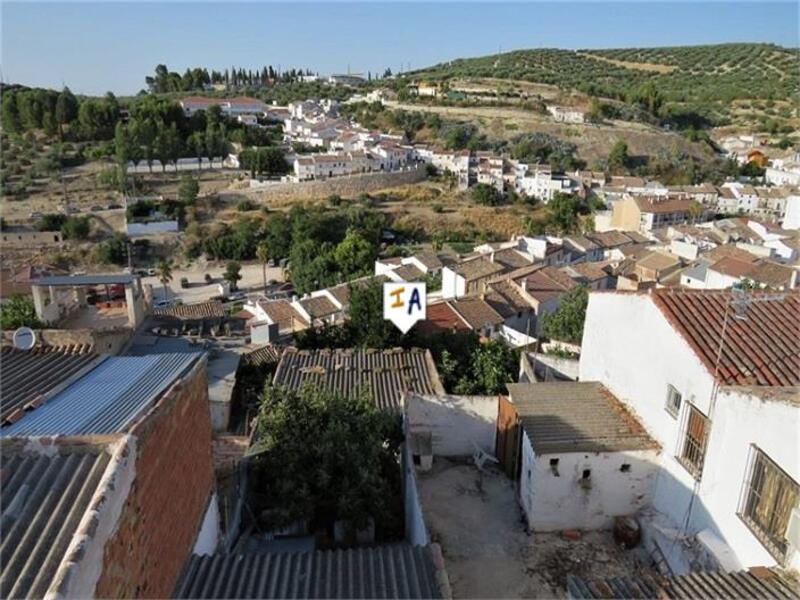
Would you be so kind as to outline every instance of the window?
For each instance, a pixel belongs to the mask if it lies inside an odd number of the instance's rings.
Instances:
[[[780,562],[784,560],[787,547],[785,536],[792,509],[797,505],[800,498],[800,486],[763,452],[752,445],[743,493],[738,513],[740,517],[771,554]]]
[[[679,416],[682,399],[682,396],[674,386],[668,384],[668,389],[666,403],[665,407],[668,413],[669,413],[675,418]]]
[[[702,472],[709,426],[708,418],[693,406],[689,404],[681,439],[679,460],[683,465],[695,478],[699,478]]]

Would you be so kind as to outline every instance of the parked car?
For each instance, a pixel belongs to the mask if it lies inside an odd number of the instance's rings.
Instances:
[[[184,289],[189,287],[189,281],[187,277],[182,277],[180,280],[180,287]]]
[[[32,219],[41,219],[43,215],[41,212],[37,211],[34,211],[30,213],[29,217]]]
[[[153,302],[153,308],[155,309],[159,309],[168,308],[174,305],[174,301],[166,299],[167,300],[158,300]]]
[[[228,300],[232,302],[240,301],[248,299],[246,293],[242,292],[234,292],[228,296]]]
[[[156,271],[154,268],[151,268],[147,269],[147,275],[150,276],[154,276],[156,275]]]
[[[267,263],[267,266],[271,268],[275,267],[275,260],[273,259],[269,259]]]

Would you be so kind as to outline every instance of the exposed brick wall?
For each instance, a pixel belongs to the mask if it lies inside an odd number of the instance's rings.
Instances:
[[[214,486],[211,434],[205,362],[203,361],[141,421],[132,429],[131,434],[138,438],[135,479],[120,518],[117,530],[105,547],[103,569],[94,596],[110,598],[164,598],[170,596],[184,563],[192,548]]]

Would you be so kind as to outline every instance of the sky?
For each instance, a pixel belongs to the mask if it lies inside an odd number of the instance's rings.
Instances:
[[[4,82],[55,88],[67,85],[76,93],[101,94],[109,90],[119,95],[136,93],[145,86],[144,79],[160,62],[181,73],[186,67],[203,66],[220,70],[233,65],[254,69],[266,65],[305,68],[323,74],[347,72],[379,72],[421,67],[452,59],[524,48],[606,48],[702,44],[741,41],[766,42],[798,47],[798,2],[773,2],[654,2],[642,0],[634,2],[564,2],[501,3],[479,2],[316,3],[148,2],[62,3],[0,2],[0,65]]]

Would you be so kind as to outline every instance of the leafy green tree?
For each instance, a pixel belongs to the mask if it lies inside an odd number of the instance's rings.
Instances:
[[[84,217],[68,217],[61,227],[61,232],[65,239],[84,240],[88,238],[90,231],[89,217],[82,216]]]
[[[34,328],[42,327],[42,323],[37,318],[33,301],[30,296],[18,295],[14,295],[6,300],[0,306],[0,329],[7,331],[12,330],[24,326]]]
[[[500,204],[502,200],[502,196],[493,186],[483,183],[479,183],[473,187],[471,193],[472,199],[478,204],[489,206],[495,206]]]
[[[57,213],[46,213],[40,218],[36,226],[38,231],[60,231],[67,219],[65,215]]]
[[[551,225],[560,233],[565,234],[575,231],[578,224],[578,216],[580,209],[580,203],[576,195],[557,192],[547,206],[549,211],[548,222]]]
[[[343,278],[348,279],[358,276],[368,274],[372,269],[377,253],[377,248],[371,244],[356,230],[350,229],[343,240],[336,247],[332,256]]]
[[[120,265],[125,264],[127,257],[127,250],[128,240],[122,233],[115,233],[112,237],[105,240],[96,246],[97,259],[101,262],[106,263]]]
[[[348,321],[345,325],[348,340],[350,345],[368,348],[383,348],[398,345],[399,339],[398,330],[388,321],[383,318],[383,289],[381,284],[375,280],[371,280],[366,284],[350,286],[350,304]]]
[[[237,288],[238,281],[242,279],[240,263],[236,261],[229,261],[226,265],[226,269],[222,276],[224,280],[230,283],[231,289],[235,291]]]
[[[181,180],[178,191],[178,196],[181,201],[190,206],[194,204],[197,199],[199,192],[199,184],[196,178],[195,178],[189,174],[184,174],[181,178]]]
[[[621,170],[627,167],[629,163],[628,146],[624,140],[618,140],[613,146],[608,157],[608,165],[611,170]]]
[[[171,259],[166,258],[162,258],[157,264],[155,269],[157,277],[163,286],[164,297],[165,301],[168,297],[167,284],[174,278],[172,273],[174,265]]]
[[[580,345],[582,339],[588,300],[588,289],[583,286],[576,286],[568,291],[562,298],[558,308],[554,313],[545,316],[543,320],[543,333],[550,338]]]
[[[492,394],[505,393],[507,383],[515,381],[515,376],[518,370],[518,355],[504,343],[496,340],[490,340],[478,346],[471,357],[469,374],[463,375],[456,385],[455,392],[461,394]]]
[[[58,96],[55,109],[55,118],[58,125],[59,136],[63,138],[63,126],[70,123],[78,116],[79,103],[68,87],[64,87],[63,91]]]
[[[17,98],[17,94],[11,91],[3,91],[0,100],[0,104],[2,108],[2,127],[4,132],[9,133],[20,133],[23,129],[23,125],[19,110]]]
[[[384,526],[392,520],[393,499],[401,490],[400,472],[397,466],[402,435],[400,418],[379,410],[368,396],[346,397],[330,391],[308,385],[296,391],[269,386],[264,392],[254,437],[250,477],[251,501],[257,515],[263,515],[267,528],[285,525],[299,519],[309,519],[328,527],[338,520],[344,520],[353,531],[364,528],[371,522]]]

